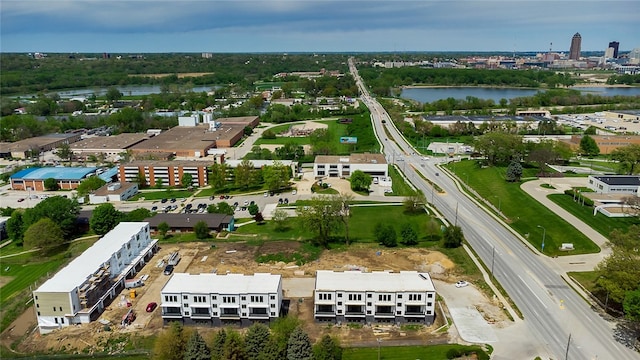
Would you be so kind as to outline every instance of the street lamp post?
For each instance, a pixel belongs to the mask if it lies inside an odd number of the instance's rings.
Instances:
[[[379,338],[375,339],[377,340],[378,346],[378,360],[380,360],[380,353],[381,339]]]
[[[543,229],[543,234],[541,246],[541,251],[544,252],[545,243],[546,233],[546,228],[540,225],[536,226]]]

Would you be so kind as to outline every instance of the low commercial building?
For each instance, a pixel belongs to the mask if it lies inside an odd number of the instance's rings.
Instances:
[[[94,167],[33,167],[19,171],[10,177],[11,189],[16,190],[45,191],[44,180],[51,178],[55,179],[60,189],[76,189],[83,180],[95,174],[98,168]]]
[[[218,232],[226,230],[229,231],[233,231],[234,227],[234,218],[232,215],[220,214],[212,214],[206,213],[198,214],[193,214],[159,213],[152,217],[145,219],[145,221],[148,221],[152,232],[156,232],[159,224],[166,223],[169,225],[169,232],[179,233],[184,232],[193,232],[194,225],[202,221],[206,223],[210,231],[214,231]]]
[[[428,273],[422,273],[414,271],[402,271],[398,273],[386,272],[372,272],[368,273],[355,271],[339,272],[320,270],[316,274],[316,280],[314,294],[314,317],[316,321],[324,321],[341,323],[348,322],[381,323],[379,322],[399,323],[414,322],[430,324],[434,322],[436,295],[434,285]]]
[[[628,146],[634,144],[640,144],[640,135],[589,135],[597,144],[601,154],[610,154],[614,150],[618,148]],[[572,135],[570,139],[566,141],[572,149],[577,150],[580,148],[580,142],[583,136],[584,135]]]
[[[134,157],[139,154],[152,153],[164,153],[168,152],[177,157],[198,158],[206,156],[208,150],[216,146],[216,140],[219,135],[214,131],[209,131],[209,126],[203,125],[197,126],[177,126],[159,134],[143,142],[137,144],[130,147]]]
[[[97,319],[106,307],[124,288],[124,280],[136,274],[152,256],[157,249],[157,240],[151,240],[148,222],[122,222],[34,291],[33,296],[39,330],[43,334],[73,324],[88,323]]]
[[[626,194],[640,196],[640,176],[610,175],[590,175],[588,178],[588,187],[595,192],[606,194]]]
[[[99,204],[109,202],[116,202],[125,201],[134,196],[138,193],[138,187],[137,183],[123,182],[117,182],[106,184],[89,195],[89,202],[92,204]]]
[[[327,176],[332,177],[350,177],[354,171],[359,170],[374,177],[388,177],[388,167],[387,162],[383,154],[378,154],[365,153],[361,154],[352,154],[348,156],[316,156],[314,163],[314,177],[319,178]]]
[[[81,139],[81,133],[77,132],[78,133],[56,133],[30,138],[10,143],[3,143],[0,149],[0,158],[8,158],[25,159],[31,157],[38,157],[41,152],[49,151],[57,148],[64,144],[71,144]]]
[[[282,306],[283,297],[281,275],[275,275],[267,273],[257,273],[252,275],[234,274],[219,275],[212,273],[196,274],[174,273],[161,291],[161,303],[162,317],[165,324],[175,320],[187,324],[206,325],[215,326],[237,324],[245,326],[255,322],[262,322],[267,323],[273,321],[279,317]]]
[[[107,136],[95,136],[82,140],[70,145],[70,148],[77,158],[86,158],[91,155],[98,157],[103,157],[106,159],[116,159],[123,153],[133,146],[142,142],[150,138],[150,135],[143,133],[124,133],[122,134]]]
[[[135,161],[120,165],[118,177],[119,181],[134,182],[138,182],[138,174],[144,175],[147,186],[155,186],[159,185],[168,186],[181,186],[182,178],[184,174],[191,174],[192,178],[192,186],[201,187],[208,185],[208,168],[215,163],[212,161],[182,161],[176,160],[174,161]]]

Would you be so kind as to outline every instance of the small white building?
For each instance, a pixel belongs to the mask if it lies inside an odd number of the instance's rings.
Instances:
[[[372,272],[368,273],[355,271],[339,272],[321,270],[316,272],[316,281],[314,293],[314,317],[315,321],[344,322],[355,322],[378,323],[382,322],[397,323],[415,322],[430,324],[434,322],[436,295],[434,285],[428,273],[421,273],[414,271],[402,271],[398,273],[386,272]]]
[[[94,193],[89,194],[89,203],[94,204],[100,204],[108,202],[116,202],[125,201],[134,196],[138,193],[138,183],[122,182],[116,182],[114,183],[106,184],[93,192]]]
[[[588,178],[588,187],[597,193],[612,194],[628,194],[640,196],[640,176],[622,175],[590,175]]]
[[[105,308],[124,288],[124,280],[136,274],[152,256],[157,248],[157,240],[151,240],[148,222],[122,222],[67,265],[33,292],[34,305],[36,309],[38,326],[42,334],[73,324],[88,323],[97,319]]]
[[[316,156],[314,163],[314,176],[317,178],[326,177],[341,177],[345,178],[350,177],[354,171],[359,170],[374,177],[388,177],[388,167],[387,162],[383,154],[361,153],[363,154],[352,154],[348,156]]]
[[[254,322],[262,322],[267,323],[278,318],[280,314],[283,297],[281,275],[275,275],[267,273],[257,273],[252,275],[234,274],[219,275],[214,273],[193,274],[181,273],[174,273],[161,291],[161,301],[162,317],[165,324],[174,321],[179,321],[185,324],[191,324],[217,326],[231,324],[249,325]]]

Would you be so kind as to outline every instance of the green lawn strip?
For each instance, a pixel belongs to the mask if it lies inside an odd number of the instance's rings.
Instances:
[[[582,285],[587,291],[592,292],[595,290],[596,281],[601,274],[600,272],[596,271],[589,271],[585,272],[568,272],[567,275],[568,275]]]
[[[22,264],[11,264],[3,260],[2,267],[2,276],[10,276],[14,278],[1,288],[2,290],[0,294],[0,303],[3,303],[16,294],[32,285],[41,277],[47,275],[47,273],[53,274],[65,261],[61,259],[38,263]],[[5,271],[7,267],[10,271]]]
[[[393,192],[384,195],[393,196],[410,196],[416,193],[406,182],[405,179],[401,174],[399,169],[392,165],[388,165],[388,169],[389,174],[392,179],[392,188]]]
[[[176,199],[181,198],[185,198],[189,197],[193,195],[193,191],[183,190],[172,190],[169,189],[165,190],[152,191],[144,192],[140,192],[133,197],[128,200],[131,201],[136,201],[142,198],[145,200],[156,200],[176,198]]]
[[[283,145],[291,143],[298,145],[307,145],[311,143],[309,137],[278,137],[274,139],[267,139],[261,138],[255,141],[253,145],[260,145],[267,144],[272,145],[276,144]]]
[[[462,354],[466,353],[468,354],[475,353],[480,360],[489,360],[489,355],[479,346],[470,346],[451,344],[445,344],[441,345],[419,346],[389,346],[361,348],[344,348],[342,360],[369,360],[378,358],[378,351],[380,355],[379,360],[386,360],[427,359],[448,359],[448,354],[452,351],[457,351]]]
[[[493,167],[479,168],[475,161],[461,161],[446,165],[449,169],[456,173],[461,179],[466,179],[468,174],[469,185],[481,196],[496,208],[500,208],[502,212],[511,222],[511,227],[537,248],[541,248],[543,233],[545,238],[545,254],[553,256],[564,255],[570,255],[599,252],[599,247],[569,223],[538,202],[521,189],[519,182],[511,183],[504,180],[505,167]],[[560,251],[559,249],[562,243],[573,243],[575,250],[571,251]],[[522,177],[529,176],[534,169],[525,169]]]
[[[564,194],[553,194],[548,196],[549,199],[597,231],[607,238],[613,230],[616,229],[626,233],[631,225],[640,225],[640,218],[636,217],[625,217],[621,218],[613,217],[608,217],[599,212],[594,215],[592,206],[583,206],[580,202],[574,201],[572,196]]]

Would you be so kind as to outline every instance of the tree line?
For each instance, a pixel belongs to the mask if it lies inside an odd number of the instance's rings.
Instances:
[[[252,324],[243,334],[237,330],[230,328],[223,328],[216,331],[210,339],[206,340],[200,335],[197,329],[183,327],[179,322],[173,322],[157,337],[152,353],[152,358],[159,360],[301,360],[337,360],[342,359],[342,347],[337,339],[328,335],[324,335],[314,344],[307,333],[303,330],[300,320],[290,317],[278,318],[270,327],[260,323]]]

